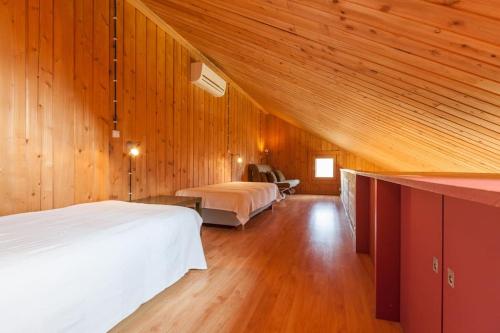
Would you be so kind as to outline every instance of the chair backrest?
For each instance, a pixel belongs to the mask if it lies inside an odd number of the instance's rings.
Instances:
[[[254,182],[260,182],[262,181],[261,177],[261,173],[263,173],[272,172],[273,170],[271,166],[266,164],[249,164],[248,169],[248,177],[249,181]]]

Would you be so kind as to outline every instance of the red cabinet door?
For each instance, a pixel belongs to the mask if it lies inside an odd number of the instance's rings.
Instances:
[[[444,249],[443,294],[443,333],[468,333],[472,332],[491,333],[500,333],[500,208],[493,207],[454,198],[445,197],[444,206]],[[448,268],[454,277],[454,287],[450,286],[448,279]]]
[[[443,196],[429,192],[406,187],[402,187],[401,192],[401,299],[400,313],[402,326],[405,333],[441,333],[442,312],[441,308],[442,300],[442,218]],[[437,259],[437,266],[433,265]]]

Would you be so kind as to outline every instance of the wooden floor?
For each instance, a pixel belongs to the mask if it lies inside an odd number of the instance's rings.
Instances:
[[[128,318],[114,328],[114,332],[342,332],[378,333],[389,332],[401,332],[399,324],[374,319],[374,293],[371,264],[366,257],[356,255],[353,250],[351,235],[340,200],[336,197],[296,195],[275,206],[274,211],[266,211],[250,221],[245,230],[241,230],[203,227],[203,242],[209,269],[205,271],[191,271],[180,281],[143,306]]]

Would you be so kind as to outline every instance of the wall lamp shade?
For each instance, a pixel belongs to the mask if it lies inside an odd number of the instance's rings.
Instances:
[[[133,142],[127,142],[127,151],[128,155],[132,157],[136,157],[139,156],[140,152],[139,146],[137,143]]]
[[[237,161],[238,164],[242,164],[243,162],[243,158],[240,156],[238,156]]]
[[[133,148],[131,148],[131,150],[129,152],[130,155],[134,157],[137,157],[140,153],[139,149],[135,147]]]

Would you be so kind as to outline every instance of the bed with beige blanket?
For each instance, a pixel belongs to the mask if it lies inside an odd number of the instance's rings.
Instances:
[[[244,225],[254,216],[268,208],[272,208],[273,204],[281,199],[281,195],[277,186],[271,183],[247,182],[230,182],[193,188],[183,189],[176,192],[176,195],[181,196],[202,197],[202,215],[204,223],[221,225],[234,226]]]

